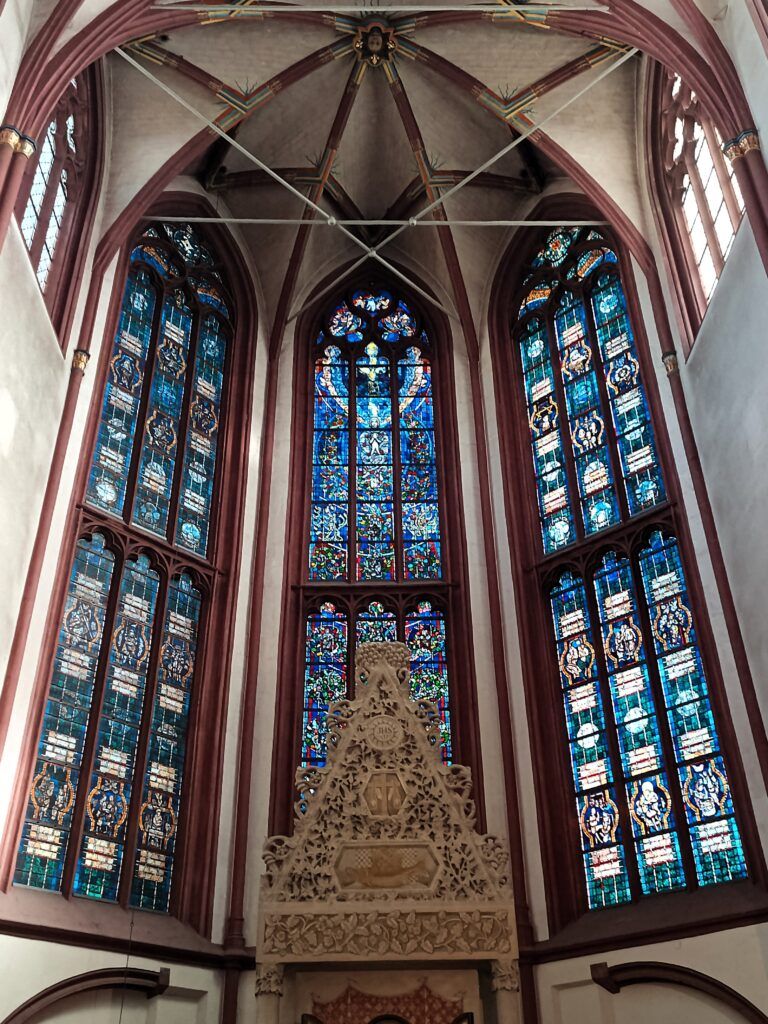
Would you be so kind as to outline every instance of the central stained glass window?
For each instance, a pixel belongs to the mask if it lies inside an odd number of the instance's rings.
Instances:
[[[564,227],[552,232],[529,265],[513,330],[523,380],[542,548],[538,571],[551,611],[572,779],[573,808],[578,821],[587,907],[598,908],[624,903],[640,896],[746,878],[746,861],[696,628],[672,512],[670,508],[616,253],[599,231]]]
[[[444,760],[450,760],[451,747],[445,613],[429,584],[439,586],[443,576],[441,544],[437,448],[430,339],[413,308],[393,291],[378,288],[356,290],[331,309],[315,342],[311,495],[309,506],[308,581],[324,585],[324,600],[317,600],[307,616],[302,747],[302,764],[324,764],[326,717],[329,703],[347,695],[355,645],[372,640],[403,640],[413,650],[412,693],[437,703],[441,722]]]

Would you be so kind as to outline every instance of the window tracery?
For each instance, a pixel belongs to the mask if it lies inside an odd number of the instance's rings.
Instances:
[[[581,840],[582,871],[588,908],[612,906],[649,894],[746,878],[746,861],[692,608],[616,254],[600,231],[578,228],[553,231],[528,265],[513,321],[514,348],[518,351],[538,507],[541,544],[537,571],[551,614],[553,650],[559,670],[564,721],[563,738],[569,752],[574,812]]]
[[[233,321],[231,303],[211,250],[189,225],[152,224],[132,248],[118,327],[112,348],[72,571],[70,576],[14,879],[17,884],[113,901],[145,909],[167,912],[171,901],[174,860],[182,809],[183,779],[197,663],[215,571],[210,549],[217,510],[219,431],[225,403]]]
[[[716,127],[703,109],[697,96],[679,77],[660,67],[652,71],[649,132],[656,196],[670,254],[670,263],[677,278],[691,336],[695,334],[723,270],[744,213],[744,202],[733,166],[723,153],[722,140]]]

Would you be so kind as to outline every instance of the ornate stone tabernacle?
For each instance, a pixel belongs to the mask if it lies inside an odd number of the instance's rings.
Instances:
[[[257,957],[260,963],[298,963],[454,960],[513,961],[518,955],[507,849],[497,838],[476,832],[470,773],[466,766],[442,765],[437,713],[433,703],[409,699],[410,653],[402,643],[369,643],[357,649],[354,698],[330,706],[327,767],[298,770],[295,835],[270,837],[265,846],[266,875],[261,892]]]

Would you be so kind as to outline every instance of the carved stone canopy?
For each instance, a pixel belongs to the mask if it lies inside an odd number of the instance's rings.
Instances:
[[[331,705],[328,720],[328,762],[326,768],[298,770],[295,835],[271,837],[265,845],[266,874],[261,890],[257,958],[261,962],[307,962],[431,959],[514,959],[517,950],[507,850],[497,838],[476,832],[469,768],[442,764],[437,710],[431,702],[409,699],[410,653],[403,644],[363,644],[356,653],[355,698]]]

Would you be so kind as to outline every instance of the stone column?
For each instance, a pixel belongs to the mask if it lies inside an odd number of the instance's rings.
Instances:
[[[497,1024],[519,1024],[521,1019],[519,997],[519,976],[517,960],[496,960],[491,963],[492,975],[491,987],[494,993],[496,1002]]]
[[[255,1024],[279,1024],[279,1013],[280,999],[283,993],[283,979],[284,969],[281,964],[257,964],[256,971],[255,993],[256,999],[256,1013]]]

